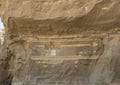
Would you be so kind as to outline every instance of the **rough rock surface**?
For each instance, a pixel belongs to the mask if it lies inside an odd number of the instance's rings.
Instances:
[[[98,60],[95,67],[95,71],[91,74],[90,82],[95,83],[97,85],[111,85],[111,83],[114,85],[115,83],[115,85],[119,84],[120,80],[120,76],[119,71],[120,73],[120,69],[119,65],[120,59],[119,55],[120,56],[119,52],[120,50],[119,46],[120,36],[118,35],[117,35],[112,38],[114,39],[109,40],[105,38],[103,42],[104,42],[105,48],[104,52],[103,53]]]
[[[0,53],[1,62],[0,63],[0,85],[120,85],[120,55],[119,51],[120,51],[119,45],[120,37],[119,30],[120,32],[120,20],[119,22],[120,14],[120,0],[33,0],[0,0],[0,15],[5,26],[6,35],[4,44],[1,46]]]

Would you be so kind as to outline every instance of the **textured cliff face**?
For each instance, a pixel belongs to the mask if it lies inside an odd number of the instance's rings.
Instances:
[[[120,79],[120,75],[119,73],[120,69],[119,65],[120,65],[119,61],[120,63],[120,59],[119,55],[120,57],[119,50],[120,52],[119,45],[120,37],[119,35],[115,35],[112,37],[114,38],[109,40],[105,38],[103,42],[104,42],[104,47],[105,45],[104,50],[104,52],[103,53],[98,60],[96,64],[96,66],[94,71],[92,75],[91,74],[90,82],[92,82],[93,85],[94,85],[93,83],[95,83],[97,85],[109,85],[114,84],[112,85],[116,84],[115,85],[119,84]]]
[[[120,51],[119,47],[120,35],[119,36],[120,26],[119,21],[120,13],[119,9],[120,5],[120,0],[33,0],[0,0],[0,14],[3,21],[5,25],[6,31],[6,37],[5,42],[1,48],[1,55],[2,61],[1,65],[0,75],[4,75],[4,77],[0,78],[0,85],[43,85],[81,85],[79,84],[86,85],[118,85],[120,82],[120,56],[119,51]]]
[[[5,4],[2,4],[3,9],[1,10],[4,10],[3,14],[6,14],[11,17],[19,17],[30,18],[38,20],[52,19],[61,18],[59,19],[70,18],[80,17],[84,15],[85,15],[92,10],[93,7],[98,3],[102,1],[103,0],[90,0],[92,1],[87,0],[86,1],[82,0],[78,1],[79,0],[67,0],[69,1],[64,0],[60,1],[62,0],[34,0],[34,4],[32,0],[20,0],[22,1],[17,0],[13,0],[11,1],[8,0],[4,1],[0,1]],[[89,3],[87,2],[89,1]]]
[[[62,0],[34,0],[34,2],[31,0],[24,0],[18,1],[20,0],[16,0],[8,1],[10,0],[3,1],[1,0],[2,4],[1,5],[1,15],[3,16],[6,26],[10,29],[11,27],[17,29],[17,27],[19,31],[23,29],[23,33],[25,31],[24,29],[28,30],[33,28],[38,32],[40,28],[43,29],[47,29],[40,32],[45,34],[46,31],[51,31],[49,30],[50,26],[53,30],[54,29],[52,33],[58,34],[62,34],[61,33],[57,33],[58,31],[64,33],[63,31],[67,32],[67,34],[69,30],[73,35],[73,33],[86,32],[93,32],[94,30],[98,32],[102,31],[106,31],[110,30],[114,28],[114,29],[119,27],[119,14],[120,16],[119,5],[120,7],[119,2],[118,0],[89,0],[91,1],[85,0],[67,0],[69,1],[64,0],[60,1]],[[14,25],[14,27],[11,26]],[[10,26],[9,24],[10,22]]]

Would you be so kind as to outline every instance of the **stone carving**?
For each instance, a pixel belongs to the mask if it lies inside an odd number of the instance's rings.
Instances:
[[[120,33],[119,35],[120,28],[119,21],[120,13],[119,9],[120,7],[120,0],[33,0],[0,0],[0,15],[5,26],[5,41],[0,49],[0,56],[1,60],[0,65],[0,85],[120,85],[120,63],[119,45]]]

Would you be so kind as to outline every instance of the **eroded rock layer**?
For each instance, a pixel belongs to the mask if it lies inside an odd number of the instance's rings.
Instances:
[[[0,53],[1,51],[0,60],[1,58],[0,67],[0,85],[120,85],[120,55],[119,51],[120,51],[119,47],[120,35],[119,33],[120,29],[120,20],[119,22],[120,14],[119,8],[120,6],[120,0],[33,0],[0,0],[0,15],[4,23],[6,32],[5,41],[1,48]]]

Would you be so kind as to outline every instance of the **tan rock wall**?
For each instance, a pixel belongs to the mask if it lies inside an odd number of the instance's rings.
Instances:
[[[88,84],[97,85],[109,85],[117,83],[120,83],[120,76],[119,71],[120,73],[119,64],[120,59],[119,56],[119,41],[120,37],[119,33],[120,29],[120,20],[119,22],[120,14],[120,0],[0,0],[0,15],[5,25],[6,37],[5,42],[1,48],[1,55],[3,59],[1,65],[0,63],[1,68],[0,72],[0,85],[34,85],[38,84],[49,85],[64,85],[68,84],[73,85],[90,85]],[[82,49],[84,49],[84,54],[88,55],[89,58],[78,59],[77,65],[74,60],[64,60],[61,64],[51,65],[52,60],[50,60],[50,64],[46,61],[41,64],[35,64],[35,63],[30,66],[31,61],[29,62],[31,56],[32,58],[31,50],[34,50],[38,55],[40,50],[37,46],[30,48],[30,43],[36,40],[40,45],[40,41],[46,41],[48,44],[51,40],[56,41],[61,37],[63,37],[64,41],[68,41],[69,38],[78,41],[77,38],[82,38],[83,41],[81,41],[83,45],[86,44],[85,39],[88,38],[88,41],[92,40],[92,41],[96,40],[101,41],[100,46],[96,50],[91,50],[94,46],[94,44],[91,44],[91,48],[85,46],[84,47],[80,45],[80,50],[76,50],[75,46],[79,45],[74,45],[71,51],[67,50],[66,52],[70,52],[74,54],[78,52]],[[92,53],[90,53],[94,51],[99,54],[97,59],[90,60],[93,54]],[[32,73],[29,72],[38,72],[37,77],[34,78]],[[44,52],[44,46],[40,52]],[[72,46],[71,44],[66,46]],[[88,53],[87,52],[88,49],[90,49]],[[37,68],[33,66],[37,65]],[[45,66],[48,65],[48,68]],[[67,45],[62,45],[65,46]],[[32,82],[31,80],[32,77]]]

